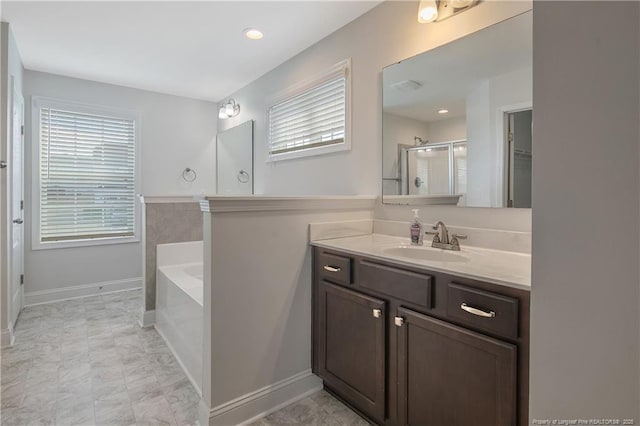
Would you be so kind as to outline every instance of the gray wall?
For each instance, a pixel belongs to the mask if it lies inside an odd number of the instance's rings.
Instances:
[[[640,423],[639,320],[639,127],[639,77],[640,19],[638,2],[539,2],[534,3],[534,120],[531,366],[531,419],[630,418]]]
[[[230,94],[241,106],[241,113],[235,118],[218,121],[221,131],[249,119],[255,119],[255,167],[255,194],[297,195],[352,194],[379,194],[381,186],[382,147],[381,140],[381,70],[385,66],[459,38],[530,9],[531,2],[483,2],[465,13],[434,25],[422,25],[417,22],[417,3],[413,1],[386,1],[235,93]],[[266,110],[275,95],[347,58],[351,58],[351,96],[352,102],[351,133],[352,147],[351,151],[271,163],[266,163],[267,139]]]
[[[31,183],[33,151],[31,147],[30,105],[32,96],[44,96],[77,102],[139,111],[141,115],[141,192],[146,195],[184,195],[215,191],[214,164],[217,108],[214,103],[190,99],[28,70],[25,74],[25,99],[27,114],[25,199],[27,212],[31,211]],[[25,219],[26,229],[25,293],[50,291],[66,287],[129,279],[142,279],[142,243],[135,243],[59,249],[31,250],[31,219],[28,213]],[[197,170],[198,178],[192,185],[180,180],[181,172],[186,166]]]

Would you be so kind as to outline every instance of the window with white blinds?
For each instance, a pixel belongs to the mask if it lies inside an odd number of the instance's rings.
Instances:
[[[135,233],[136,209],[135,193],[136,135],[134,119],[85,112],[68,108],[42,106],[38,108],[39,122],[39,200],[39,243],[67,241],[90,240],[123,237],[133,237]]]
[[[269,143],[269,159],[274,160],[298,157],[349,149],[348,133],[349,87],[349,61],[344,61],[320,77],[306,83],[303,87],[296,90],[289,90],[288,96],[272,105],[268,111]]]

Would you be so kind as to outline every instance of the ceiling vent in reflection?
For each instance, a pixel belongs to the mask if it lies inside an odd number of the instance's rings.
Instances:
[[[401,92],[407,92],[414,91],[422,87],[422,84],[416,81],[412,80],[403,80],[405,81],[401,81],[391,84],[392,88]]]

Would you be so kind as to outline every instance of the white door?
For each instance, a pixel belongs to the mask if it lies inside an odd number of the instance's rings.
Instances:
[[[11,322],[15,322],[22,308],[23,288],[22,284],[23,270],[23,249],[24,227],[23,178],[24,138],[24,101],[22,95],[14,89],[13,94],[11,148],[11,211],[12,215],[11,238],[12,249],[11,253],[10,301]]]
[[[216,166],[217,172],[217,193],[220,195],[248,195],[253,194],[253,121],[251,120],[246,122],[218,134],[216,154],[217,158]]]

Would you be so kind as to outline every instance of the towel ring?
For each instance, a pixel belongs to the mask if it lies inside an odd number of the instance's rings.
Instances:
[[[237,176],[237,180],[241,183],[245,183],[249,182],[250,176],[246,171],[242,170],[240,170]]]
[[[183,170],[182,175],[182,179],[189,183],[193,182],[197,179],[197,175],[196,171],[188,167]]]

